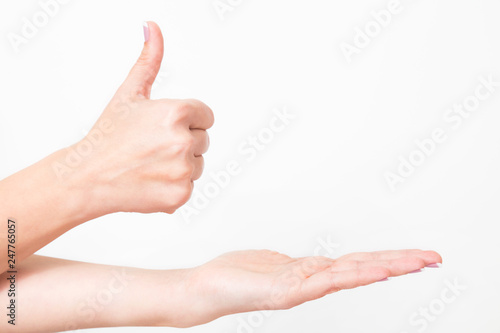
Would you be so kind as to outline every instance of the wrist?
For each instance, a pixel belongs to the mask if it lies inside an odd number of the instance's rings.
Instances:
[[[218,290],[203,282],[203,265],[195,268],[175,270],[160,271],[162,282],[157,284],[162,286],[159,293],[161,296],[163,304],[153,304],[152,308],[157,311],[155,316],[156,320],[153,326],[164,327],[188,328],[204,324],[231,313],[223,311],[224,304],[221,304],[223,294]]]
[[[5,219],[14,219],[17,223],[18,232],[22,235],[17,246],[17,259],[21,261],[41,248],[62,234],[82,223],[99,216],[92,203],[92,193],[87,193],[84,173],[75,171],[68,179],[60,179],[54,169],[64,159],[65,151],[61,150],[5,179],[0,182],[0,194],[2,198],[2,205],[0,209],[0,218]]]
[[[186,328],[202,324],[209,321],[203,321],[203,311],[206,311],[204,300],[204,294],[193,284],[192,276],[194,269],[188,269],[164,270],[154,271],[154,278],[149,282],[150,288],[146,294],[142,289],[142,296],[146,296],[149,300],[148,313],[153,322],[141,323],[147,326]]]
[[[47,169],[46,179],[48,189],[53,196],[52,201],[57,203],[57,209],[65,215],[61,219],[67,222],[70,228],[103,215],[107,213],[99,206],[99,186],[97,186],[97,175],[90,167],[90,161],[81,156],[78,156],[74,145],[56,152],[40,162],[42,169]]]

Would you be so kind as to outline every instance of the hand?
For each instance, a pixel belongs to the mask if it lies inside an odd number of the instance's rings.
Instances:
[[[148,213],[155,212],[172,213],[189,199],[193,188],[193,181],[201,176],[204,164],[203,155],[209,147],[209,139],[206,130],[213,125],[214,119],[211,109],[202,102],[195,100],[150,100],[151,87],[159,71],[163,55],[163,38],[159,28],[154,22],[149,22],[149,36],[140,57],[128,76],[88,135],[80,142],[70,148],[70,151],[85,156],[77,156],[83,161],[75,166],[80,170],[84,170],[85,178],[82,182],[89,184],[101,215],[119,211]]]
[[[441,261],[441,257],[435,252],[414,250],[350,254],[334,260],[322,257],[314,257],[294,259],[282,254],[265,250],[234,252],[223,255],[199,267],[175,270],[153,270],[93,264],[32,255],[17,267],[19,274],[17,282],[23,289],[16,307],[19,313],[24,313],[23,319],[16,324],[16,331],[31,332],[58,332],[67,330],[105,327],[153,326],[174,327],[187,327],[203,324],[225,315],[256,310],[286,309],[340,290],[353,288],[379,281],[387,277],[401,275]],[[0,302],[8,301],[9,273],[0,274]],[[0,322],[0,332],[7,332],[12,329],[6,320]],[[59,296],[54,297],[55,285]]]
[[[442,262],[440,255],[433,251],[407,250],[349,254],[336,259],[331,259],[324,257],[311,257],[294,259],[282,254],[266,250],[246,251],[227,253],[191,271],[189,280],[188,289],[196,301],[190,311],[198,315],[195,322],[188,325],[196,325],[208,322],[224,315],[251,311],[288,309],[304,303],[344,289],[350,289],[370,284],[392,276],[399,276],[422,268],[428,265]]]

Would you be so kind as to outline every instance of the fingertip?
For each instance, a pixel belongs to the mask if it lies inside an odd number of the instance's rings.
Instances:
[[[141,97],[149,99],[152,86],[160,69],[164,52],[164,45],[162,33],[158,25],[152,21],[143,21],[144,38],[145,42],[141,54],[124,82],[120,88],[121,92],[127,95],[137,97]]]
[[[156,22],[152,21],[145,21],[144,24],[147,28],[150,37],[156,37],[154,38],[162,37],[162,33],[160,28],[158,24]]]
[[[438,264],[442,264],[443,260],[441,255],[438,252],[430,250],[431,251],[426,251],[426,254],[428,254],[432,262],[433,263]]]
[[[163,59],[164,45],[164,41],[162,33],[160,28],[156,22],[152,21],[144,21],[143,25],[145,44],[145,48],[150,49],[157,56]]]
[[[145,22],[143,22],[144,39],[144,41],[146,44],[149,40],[150,36],[149,24],[146,20]]]

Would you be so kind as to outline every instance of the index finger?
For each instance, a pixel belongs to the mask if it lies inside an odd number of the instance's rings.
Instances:
[[[191,129],[195,129],[204,130],[208,129],[212,127],[214,123],[214,115],[212,110],[204,103],[198,100],[194,99],[176,100],[177,104],[178,102],[177,108],[180,113],[180,116],[183,122]]]

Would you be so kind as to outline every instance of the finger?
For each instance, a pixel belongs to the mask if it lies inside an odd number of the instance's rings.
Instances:
[[[437,257],[441,258],[438,254],[432,251],[421,251],[423,254],[427,253],[426,259],[423,259],[419,256],[407,256],[389,260],[368,261],[360,263],[357,268],[350,270],[336,272],[332,267],[331,271],[334,284],[333,290],[349,289],[379,281],[385,278],[393,276],[403,275],[424,267],[434,261]]]
[[[331,275],[332,290],[335,291],[347,289],[352,289],[358,287],[367,285],[384,279],[391,276],[390,272],[391,271],[384,267],[370,267],[366,268],[335,273],[333,271]]]
[[[166,99],[164,100],[166,107],[172,108],[172,103],[174,103],[174,107],[177,111],[175,115],[176,119],[181,122],[190,129],[197,129],[204,130],[208,129],[213,126],[214,120],[214,115],[212,110],[204,103],[200,101],[195,99],[191,99],[175,100]]]
[[[208,133],[204,130],[195,129],[190,131],[194,138],[194,155],[196,156],[200,156],[208,151],[209,145],[209,138]]]
[[[343,263],[345,270],[338,266],[337,262],[333,263],[330,269],[326,269],[313,275],[304,281],[301,289],[300,294],[297,298],[297,304],[316,299],[328,294],[344,289],[350,289],[370,284],[392,276],[404,275],[430,264],[442,262],[441,256],[433,251],[409,250],[401,251],[385,251],[376,253],[365,261],[347,260]],[[398,258],[386,260],[369,260],[374,257],[392,257],[403,254],[403,256]],[[366,258],[369,253],[357,253],[349,256],[352,257],[360,256]],[[353,269],[349,269],[348,265],[352,265]]]
[[[441,263],[442,259],[440,255],[433,251],[425,251],[413,249],[414,250],[403,250],[381,251],[372,252],[354,253],[343,256],[337,259],[336,261],[353,260],[361,261],[378,260],[387,260],[396,259],[404,257],[418,257],[425,261],[427,264],[436,263]]]
[[[406,249],[402,250],[391,250],[385,251],[363,252],[351,253],[338,258],[339,259],[360,260],[358,261],[365,260],[373,260],[392,259],[421,252],[421,250],[413,249]]]
[[[194,160],[194,170],[191,178],[193,181],[199,179],[201,176],[203,172],[204,166],[204,160],[203,156],[198,156],[193,158]]]
[[[161,31],[157,24],[153,22],[145,22],[144,27],[145,43],[141,54],[135,65],[134,65],[125,81],[118,91],[127,95],[127,96],[136,97],[150,98],[151,88],[159,72],[164,53],[164,43]]]
[[[390,272],[386,268],[380,267],[373,267],[369,268],[339,272],[335,272],[330,269],[324,270],[316,274],[305,280],[301,287],[300,292],[296,298],[296,305],[312,300],[314,300],[329,294],[345,289],[350,289],[370,284],[384,279],[390,276]]]
[[[356,261],[352,260],[343,262],[337,262],[332,265],[332,271],[339,273],[345,271],[367,269],[375,267],[381,267],[385,268],[389,270],[391,276],[397,276],[407,274],[410,272],[426,267],[426,262],[422,258],[415,256],[408,256],[395,259],[387,260],[382,260]]]

